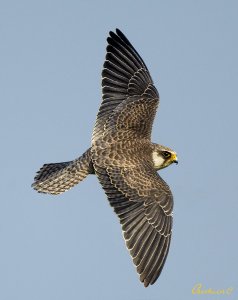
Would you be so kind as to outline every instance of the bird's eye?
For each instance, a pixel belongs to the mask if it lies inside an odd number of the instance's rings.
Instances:
[[[171,153],[167,151],[164,151],[163,154],[164,157],[167,158],[171,157]]]

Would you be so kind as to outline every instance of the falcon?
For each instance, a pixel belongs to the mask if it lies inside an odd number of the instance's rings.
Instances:
[[[47,193],[55,195],[65,192],[80,182],[90,174],[95,174],[106,194],[110,204],[119,218],[126,244],[141,281],[146,287],[155,283],[163,268],[168,254],[171,238],[172,229],[173,197],[169,187],[157,172],[173,163],[178,163],[176,152],[167,147],[151,142],[151,134],[153,122],[159,102],[159,94],[153,83],[151,76],[143,60],[124,34],[118,29],[114,32],[110,32],[107,41],[106,56],[102,72],[102,100],[96,120],[92,135],[91,146],[83,155],[72,161],[57,163],[44,164],[35,177],[32,187],[40,193]]]

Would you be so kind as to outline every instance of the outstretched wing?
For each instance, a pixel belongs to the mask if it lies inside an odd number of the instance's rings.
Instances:
[[[103,135],[111,126],[116,124],[118,130],[123,126],[124,130],[131,128],[135,131],[141,131],[144,137],[150,138],[151,131],[154,118],[159,101],[159,95],[154,85],[148,70],[144,62],[138,53],[121,31],[117,28],[115,33],[110,31],[110,36],[107,40],[108,42],[106,58],[102,75],[102,102],[97,117],[92,138],[93,143]],[[125,117],[119,120],[118,115]]]
[[[168,252],[171,238],[173,199],[172,194],[168,186],[156,172],[149,167],[123,168],[116,167],[102,168],[94,165],[96,173],[102,186],[106,193],[110,203],[120,220],[126,244],[140,277],[141,282],[143,282],[146,287],[156,281],[160,274],[164,265]]]

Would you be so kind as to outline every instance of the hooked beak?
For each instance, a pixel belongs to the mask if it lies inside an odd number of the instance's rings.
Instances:
[[[173,153],[172,156],[172,163],[178,164],[178,161],[176,153]]]

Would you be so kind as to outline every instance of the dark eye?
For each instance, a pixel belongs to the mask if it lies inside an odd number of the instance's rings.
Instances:
[[[165,151],[164,150],[163,155],[165,158],[170,158],[171,157],[171,153],[167,151]]]

